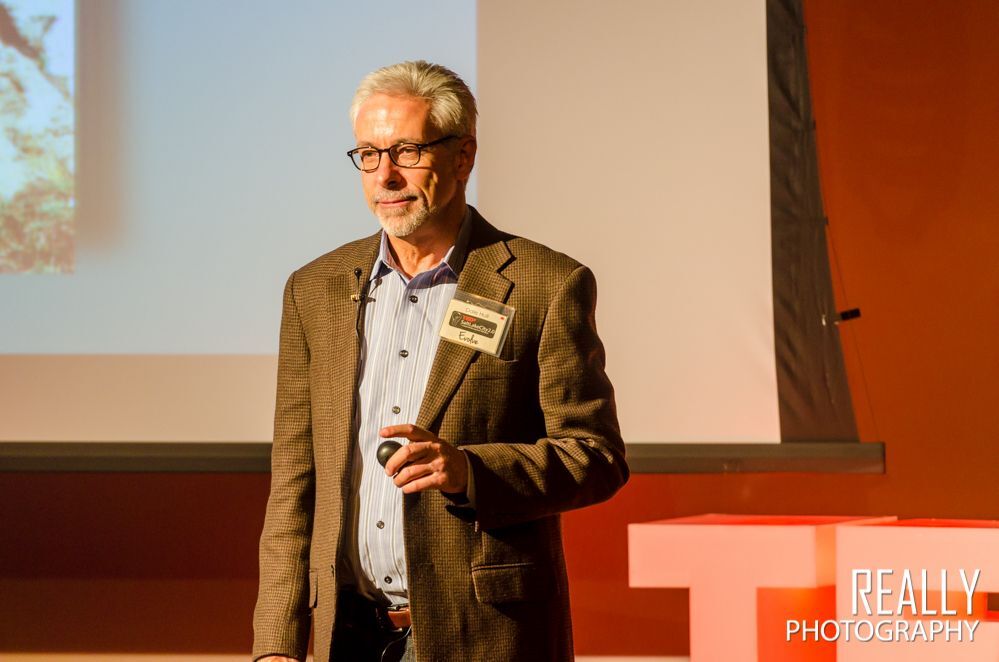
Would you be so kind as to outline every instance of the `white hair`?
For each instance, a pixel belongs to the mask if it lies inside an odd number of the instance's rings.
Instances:
[[[442,66],[421,60],[398,63],[381,68],[365,76],[356,90],[350,110],[351,122],[354,126],[361,105],[374,94],[383,94],[421,98],[430,102],[430,121],[435,128],[445,135],[475,135],[477,112],[475,99],[465,82],[454,72]]]

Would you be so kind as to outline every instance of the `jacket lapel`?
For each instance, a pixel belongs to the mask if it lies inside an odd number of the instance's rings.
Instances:
[[[348,465],[351,442],[354,408],[354,403],[357,396],[358,363],[360,351],[358,330],[363,320],[358,320],[363,311],[353,297],[359,293],[359,282],[363,287],[367,282],[377,255],[380,235],[375,234],[360,244],[353,260],[348,257],[343,262],[343,268],[331,276],[328,282],[328,299],[330,308],[328,369],[323,377],[329,394],[328,403],[333,434],[332,443],[328,445],[327,452],[332,453],[332,465],[339,471],[343,471]],[[355,268],[361,268],[360,278],[355,273]]]
[[[499,233],[473,211],[472,219],[475,224],[469,243],[469,250],[457,282],[457,290],[484,297],[495,301],[506,302],[513,284],[499,272],[513,257]],[[429,429],[460,384],[468,367],[478,352],[468,347],[441,340],[431,369],[416,425],[425,429]]]

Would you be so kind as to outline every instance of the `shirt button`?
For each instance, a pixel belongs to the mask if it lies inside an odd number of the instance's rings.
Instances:
[[[384,576],[384,581],[386,584],[390,584],[392,583],[392,579],[390,576],[386,576],[385,578]]]
[[[375,526],[379,529],[383,529],[385,525],[386,524],[382,521],[378,521]]]
[[[413,303],[417,303],[418,302],[418,298],[416,295],[412,295],[412,293],[409,297],[409,301]]]
[[[398,406],[393,406],[391,410],[393,414],[398,414],[401,412],[401,408]]]
[[[409,353],[407,350],[401,350],[399,353],[400,356],[404,358],[408,357]]]

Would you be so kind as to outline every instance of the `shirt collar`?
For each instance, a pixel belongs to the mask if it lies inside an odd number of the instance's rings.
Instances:
[[[441,262],[427,271],[434,271],[445,267],[457,278],[463,268],[467,255],[467,251],[471,230],[471,209],[466,204],[466,211],[454,244],[449,248]],[[391,271],[396,271],[402,277],[402,273],[394,259],[390,250],[387,235],[383,229],[381,233],[379,250],[377,258],[372,269],[369,281],[382,276]]]

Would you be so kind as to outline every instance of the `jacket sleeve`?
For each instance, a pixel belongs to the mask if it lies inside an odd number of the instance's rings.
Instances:
[[[606,500],[625,483],[629,475],[623,442],[619,430],[612,386],[605,372],[605,353],[595,327],[596,284],[592,271],[579,265],[562,283],[551,299],[543,322],[538,348],[539,396],[547,436],[532,443],[489,443],[462,446],[468,457],[474,489],[474,510],[478,527],[487,529],[519,523]]]
[[[285,286],[280,336],[274,433],[271,457],[271,484],[259,549],[259,590],[254,616],[254,659],[270,654],[286,655],[301,660],[306,659],[310,625],[308,562],[315,494],[315,480],[308,371],[309,351],[295,298],[293,273]]]

